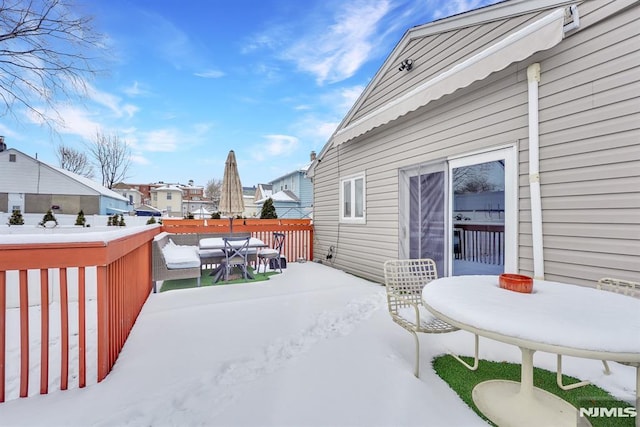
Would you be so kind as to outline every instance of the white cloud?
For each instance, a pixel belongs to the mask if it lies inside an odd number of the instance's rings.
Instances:
[[[123,89],[123,92],[130,97],[148,96],[151,92],[143,85],[139,82],[138,81],[134,81],[132,85]]]
[[[297,138],[293,136],[283,135],[265,135],[264,137],[267,141],[266,150],[269,155],[274,156],[285,155],[290,154],[295,151],[297,147],[299,142]]]
[[[176,129],[159,129],[140,133],[138,148],[144,151],[157,152],[171,152],[175,151],[180,141],[180,138]]]
[[[389,0],[381,0],[376,2],[366,1],[358,1],[341,4],[341,8],[334,15],[330,24],[326,27],[307,33],[294,44],[285,50],[283,54],[284,58],[295,63],[299,70],[308,72],[314,75],[318,84],[341,81],[352,76],[369,58],[374,49],[377,40],[378,24],[390,10]]]
[[[143,156],[139,154],[132,154],[130,157],[131,161],[136,164],[145,166],[151,164],[150,160]]]
[[[274,25],[262,32],[252,36],[241,52],[247,54],[262,49],[273,50],[280,59],[294,64],[297,69],[315,76],[318,84],[337,82],[350,77],[373,55],[378,53],[380,39],[384,36],[387,28],[381,28],[383,18],[392,10],[391,0],[355,0],[350,2],[330,1],[320,3],[317,10],[309,10],[304,17],[298,16],[283,23]]]
[[[118,118],[125,116],[131,118],[140,109],[132,104],[122,104],[122,99],[119,97],[110,93],[99,90],[91,85],[87,84],[87,93],[89,98],[96,103],[105,107],[111,111]]]
[[[202,72],[198,72],[194,73],[195,76],[204,78],[208,78],[213,79],[222,77],[226,74],[225,73],[219,70],[215,70],[211,69],[212,70],[207,70]]]
[[[178,147],[182,147],[186,145],[195,145],[201,143],[212,126],[208,123],[197,123],[192,125],[192,128],[186,131],[175,128],[164,128],[141,132],[132,133],[129,139],[135,143],[135,147],[140,151],[145,152],[173,152],[178,151]]]

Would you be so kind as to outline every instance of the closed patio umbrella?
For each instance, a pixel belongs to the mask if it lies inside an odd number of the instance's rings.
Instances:
[[[228,155],[225,166],[221,191],[220,205],[219,207],[221,214],[228,216],[230,220],[231,231],[232,233],[233,219],[234,215],[241,215],[244,211],[245,207],[244,204],[242,186],[239,175],[234,151],[232,149]]]

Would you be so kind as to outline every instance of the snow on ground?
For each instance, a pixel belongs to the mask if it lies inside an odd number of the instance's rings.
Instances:
[[[392,322],[387,311],[384,287],[316,263],[290,263],[284,273],[259,283],[208,287],[153,294],[149,297],[113,370],[103,382],[81,389],[54,391],[47,395],[12,400],[0,405],[0,425],[5,426],[195,426],[464,426],[485,425],[431,369],[430,362],[435,356],[451,351],[466,355],[473,353],[473,336],[465,331],[435,335],[421,335],[421,379],[413,377],[414,347],[411,335]],[[564,373],[588,379],[630,403],[635,398],[635,369],[611,362],[613,375],[603,375],[601,361],[564,357]],[[516,347],[481,338],[480,351],[482,359],[519,362],[520,354]],[[537,352],[533,362],[549,370],[555,370],[555,355]]]

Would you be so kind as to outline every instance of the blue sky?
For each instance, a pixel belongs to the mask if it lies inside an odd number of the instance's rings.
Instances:
[[[118,135],[130,144],[133,156],[128,183],[172,182],[204,184],[211,179],[221,179],[228,150],[235,150],[243,186],[269,182],[308,163],[311,150],[319,152],[346,113],[408,28],[495,2],[491,0],[261,0],[189,0],[180,2],[161,0],[79,0],[78,9],[95,17],[95,27],[108,38],[109,57],[101,65],[107,71],[90,81],[90,97],[81,103],[59,104],[65,126],[56,126],[56,132],[31,122],[17,110],[16,118],[7,115],[0,117],[0,134],[5,136],[7,145],[56,166],[55,146],[60,143],[84,150],[84,142],[94,140],[97,131]]]

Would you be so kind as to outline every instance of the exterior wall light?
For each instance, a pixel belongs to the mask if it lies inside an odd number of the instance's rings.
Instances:
[[[403,60],[399,68],[399,71],[403,71],[404,70],[409,71],[411,70],[413,65],[413,61],[410,59],[406,59],[404,60]]]

